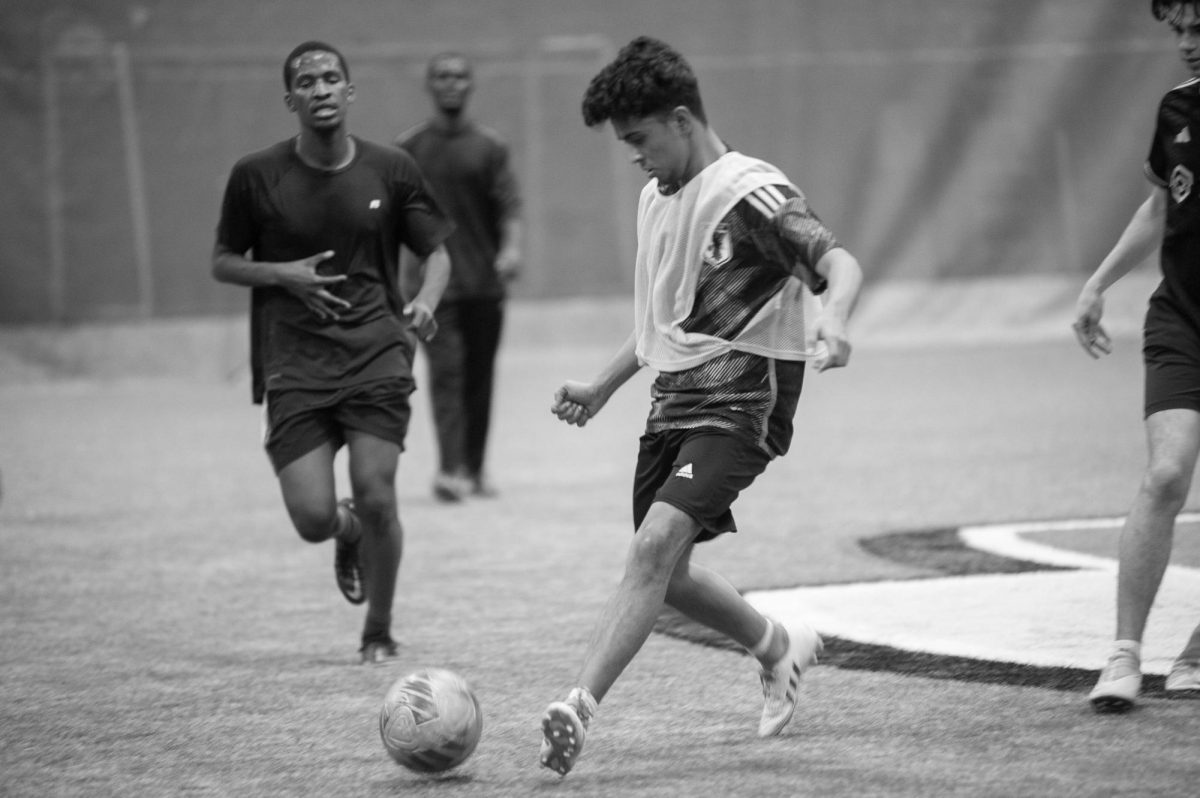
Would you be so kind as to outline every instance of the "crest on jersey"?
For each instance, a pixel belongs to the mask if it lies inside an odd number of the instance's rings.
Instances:
[[[708,246],[704,252],[704,260],[706,265],[714,267],[722,266],[732,258],[732,238],[727,224],[721,224],[716,229]]]
[[[1183,165],[1177,165],[1172,171],[1169,182],[1171,195],[1176,203],[1181,203],[1190,196],[1194,182],[1194,176],[1192,172]]]

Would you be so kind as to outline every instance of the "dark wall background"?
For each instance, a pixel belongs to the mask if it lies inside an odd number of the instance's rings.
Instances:
[[[425,59],[442,48],[462,49],[478,61],[474,114],[510,140],[526,197],[529,234],[527,275],[517,289],[520,296],[545,298],[625,293],[629,285],[634,204],[641,177],[607,131],[588,131],[579,120],[578,102],[591,75],[625,42],[641,32],[659,36],[681,49],[695,65],[717,131],[738,149],[774,162],[788,172],[867,270],[869,280],[969,280],[981,276],[1080,273],[1099,261],[1148,189],[1141,172],[1159,96],[1184,77],[1167,31],[1140,0],[748,0],[736,3],[701,0],[339,0],[194,1],[4,0],[0,4],[0,100],[6,110],[0,157],[0,324],[241,313],[245,292],[212,282],[207,267],[220,196],[229,167],[239,156],[293,134],[296,124],[283,106],[280,60],[304,38],[324,38],[345,50],[358,91],[351,129],[384,142],[428,113],[420,82]]]

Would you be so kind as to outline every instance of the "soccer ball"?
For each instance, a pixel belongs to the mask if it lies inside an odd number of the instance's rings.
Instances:
[[[437,773],[456,767],[467,759],[476,747],[482,733],[482,714],[479,702],[465,679],[450,670],[432,668],[418,671],[398,679],[386,693],[380,712],[380,734],[385,748],[397,763],[419,773]]]

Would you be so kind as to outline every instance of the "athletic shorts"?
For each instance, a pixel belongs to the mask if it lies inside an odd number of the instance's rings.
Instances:
[[[327,443],[331,444],[335,451],[345,444],[345,430],[359,431],[396,444],[403,450],[411,413],[409,397],[416,385],[411,377],[402,377],[334,390],[289,390],[268,392],[265,401],[264,416],[265,420],[264,445],[276,473],[302,456]]]
[[[736,434],[710,427],[644,433],[641,438],[633,491],[634,528],[640,527],[652,504],[657,501],[668,503],[692,517],[702,528],[695,542],[711,540],[721,534],[738,531],[730,508],[738,495],[762,473],[772,458],[768,452]]]
[[[1143,344],[1143,358],[1145,373],[1144,411],[1146,417],[1163,410],[1174,409],[1189,409],[1200,412],[1200,334],[1169,303],[1152,300],[1146,317]]]

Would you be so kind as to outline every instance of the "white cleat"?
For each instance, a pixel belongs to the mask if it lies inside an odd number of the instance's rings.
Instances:
[[[596,701],[585,688],[574,688],[565,701],[550,703],[542,719],[543,740],[540,753],[540,764],[564,776],[572,769],[583,747],[589,722],[596,710]]]
[[[792,718],[799,697],[799,686],[803,673],[817,662],[819,654],[823,651],[823,643],[816,631],[801,622],[786,630],[788,637],[788,647],[784,656],[769,669],[764,668],[760,671],[764,700],[763,709],[758,731],[758,737],[770,737],[778,734]]]
[[[1125,713],[1133,707],[1142,683],[1142,674],[1140,670],[1140,658],[1129,651],[1119,650],[1110,656],[1098,679],[1097,683],[1089,695],[1089,700],[1094,710],[1100,713]]]
[[[1175,661],[1165,682],[1164,689],[1168,692],[1195,692],[1200,693],[1200,659],[1181,659]]]

